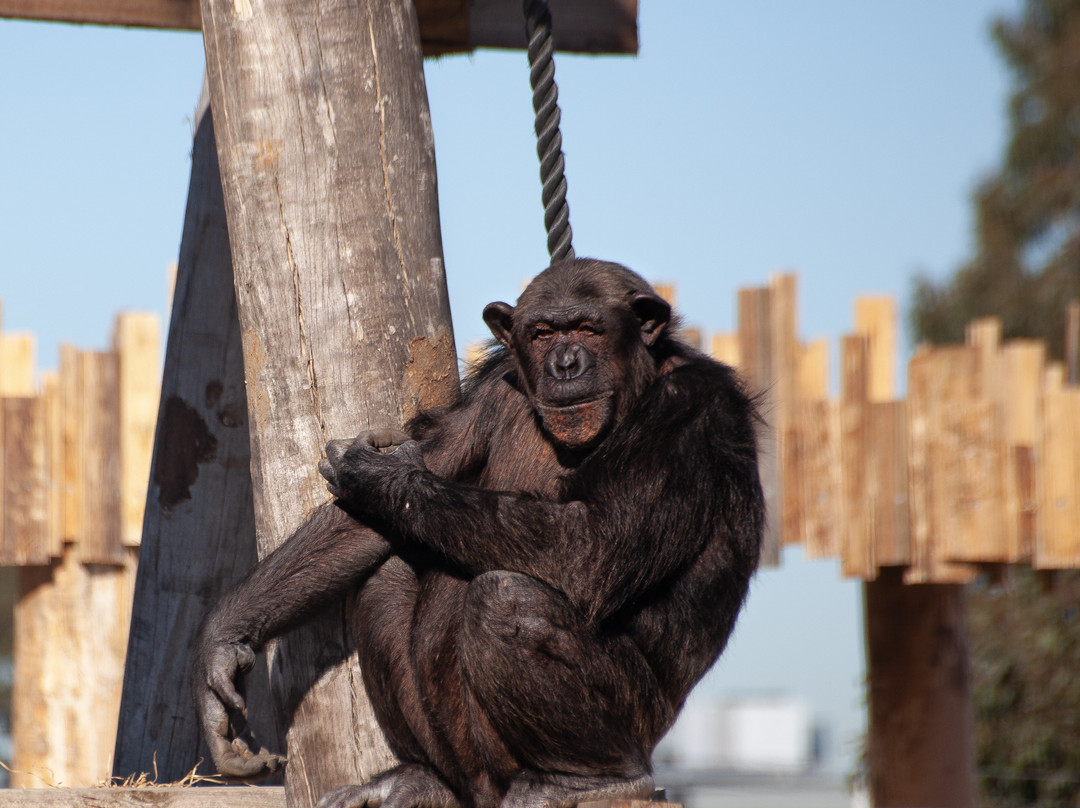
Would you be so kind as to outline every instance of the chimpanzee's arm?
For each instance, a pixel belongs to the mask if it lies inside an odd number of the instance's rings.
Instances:
[[[589,617],[604,617],[645,592],[688,563],[708,541],[742,541],[742,535],[760,532],[760,488],[757,474],[752,406],[728,378],[690,367],[678,370],[646,395],[640,405],[577,472],[578,486],[564,503],[465,486],[425,471],[415,444],[407,444],[391,455],[377,455],[356,444],[330,458],[339,488],[366,517],[389,528],[391,533],[436,551],[474,572],[503,568],[531,575],[562,589]]]

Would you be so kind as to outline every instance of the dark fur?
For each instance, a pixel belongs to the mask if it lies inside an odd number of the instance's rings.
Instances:
[[[568,805],[581,799],[639,795],[651,790],[650,754],[694,685],[723,650],[757,564],[764,512],[756,462],[754,406],[731,369],[687,348],[665,332],[669,309],[642,279],[618,265],[580,259],[554,265],[528,287],[515,309],[494,303],[484,313],[501,342],[467,378],[459,404],[417,417],[407,429],[417,442],[381,455],[358,443],[346,451],[329,449],[328,479],[344,499],[324,508],[223,601],[204,626],[195,673],[196,698],[217,765],[236,777],[266,773],[280,762],[264,752],[248,758],[226,750],[220,702],[230,703],[229,682],[250,662],[248,652],[297,623],[330,599],[358,588],[354,622],[366,683],[380,723],[404,765],[362,787],[347,787],[326,797],[325,805],[424,806]],[[595,310],[606,324],[603,333],[559,337],[595,360],[596,367],[572,382],[548,384],[584,400],[606,385],[616,387],[609,421],[568,448],[556,421],[540,418],[545,393],[544,342],[527,333],[534,322]]]

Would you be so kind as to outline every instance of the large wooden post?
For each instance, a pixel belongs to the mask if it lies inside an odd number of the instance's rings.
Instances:
[[[201,773],[213,773],[208,753],[202,742],[189,688],[190,650],[201,618],[229,587],[238,581],[257,561],[249,463],[250,457],[239,321],[233,288],[231,258],[211,115],[201,114],[197,123],[190,184],[167,347],[151,474],[149,481],[113,769],[114,776],[156,772],[159,783],[180,780],[202,759]],[[272,711],[265,665],[260,665],[246,679],[251,727],[262,744],[279,749],[282,742]]]
[[[275,0],[201,0],[208,75],[226,205],[243,342],[250,425],[256,527],[260,556],[270,552],[328,497],[316,466],[326,440],[354,435],[366,425],[399,424],[421,407],[449,402],[457,393],[457,372],[441,250],[433,146],[416,15],[410,0],[331,0],[317,4]],[[271,677],[289,729],[286,787],[292,805],[308,805],[332,786],[367,779],[392,761],[366,703],[339,608],[305,630],[289,635],[271,655]]]
[[[864,585],[869,692],[869,739],[870,787],[874,805],[883,808],[974,808],[976,801],[973,721],[962,586],[957,584],[904,584],[901,568],[884,568],[877,579]]]

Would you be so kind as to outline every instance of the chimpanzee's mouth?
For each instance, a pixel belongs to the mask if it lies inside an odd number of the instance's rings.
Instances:
[[[605,432],[611,421],[614,411],[613,395],[608,394],[586,400],[568,401],[562,404],[554,402],[536,403],[536,409],[542,421],[544,429],[555,442],[568,449],[580,449],[587,448],[596,442]]]

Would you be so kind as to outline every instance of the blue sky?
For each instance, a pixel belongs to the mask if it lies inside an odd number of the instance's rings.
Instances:
[[[963,260],[973,242],[969,192],[995,166],[1004,142],[1008,77],[989,40],[990,19],[1019,10],[1019,0],[735,3],[695,0],[677,4],[641,0],[639,57],[559,57],[557,66],[576,252],[621,261],[653,280],[674,281],[685,321],[712,331],[733,330],[736,288],[762,284],[778,269],[800,272],[800,334],[835,339],[853,326],[853,298],[862,293],[892,293],[905,305],[916,271],[943,278]],[[4,329],[37,333],[40,367],[55,367],[58,342],[104,348],[117,310],[166,310],[166,267],[177,258],[188,179],[193,115],[204,71],[198,34],[0,21],[0,293]],[[526,65],[521,52],[483,52],[428,61],[426,70],[436,144],[446,265],[459,349],[486,335],[478,313],[492,299],[514,300],[523,280],[547,264]],[[860,586],[840,579],[836,563],[803,561],[797,548],[786,553],[782,568],[760,573],[731,647],[696,695],[708,699],[761,690],[802,693],[829,727],[829,768],[848,771],[862,723],[862,641]]]

